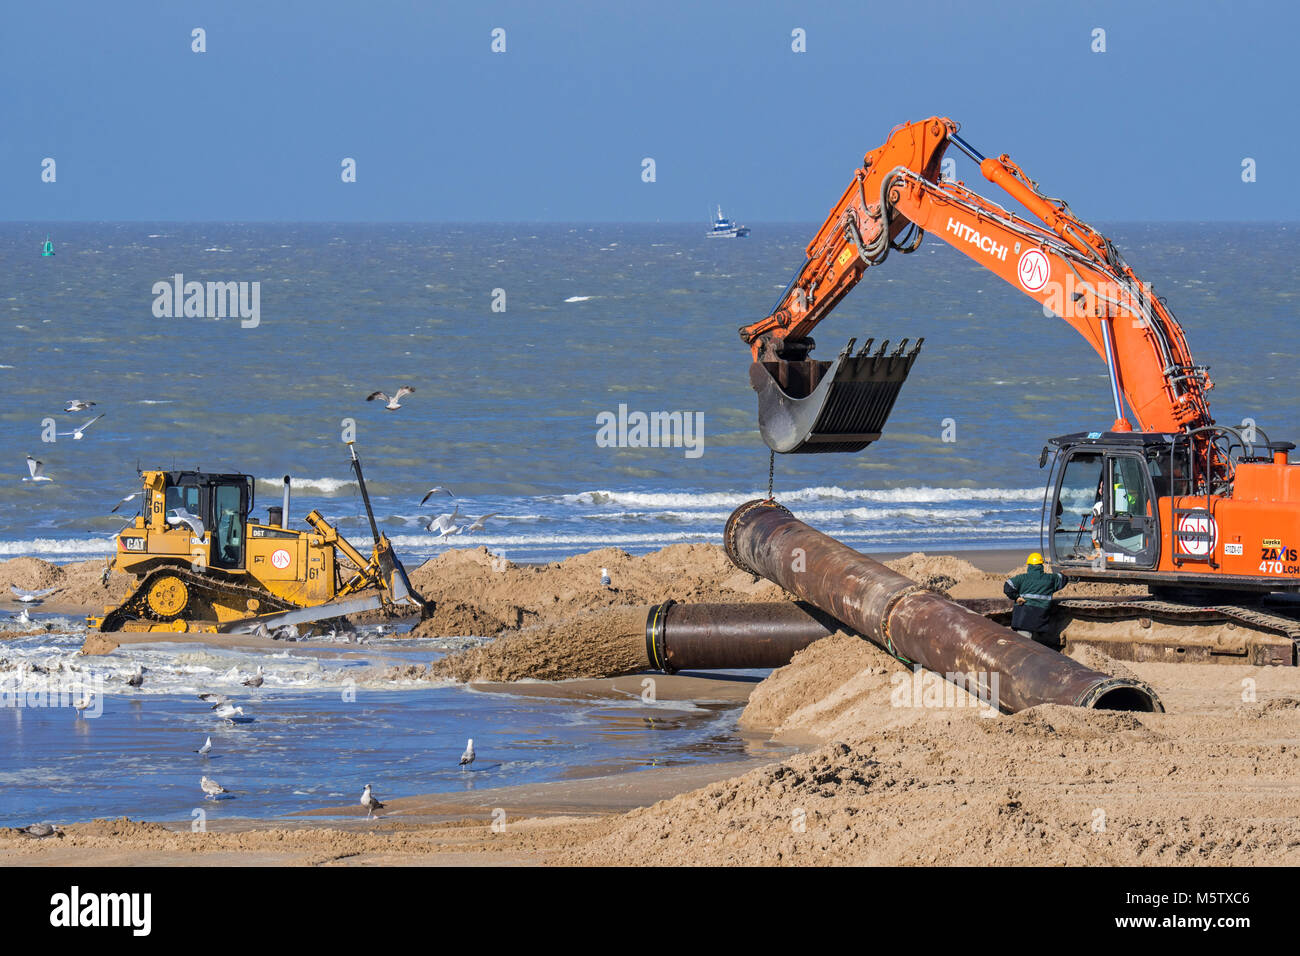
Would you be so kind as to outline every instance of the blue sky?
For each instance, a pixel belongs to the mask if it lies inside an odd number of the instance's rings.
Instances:
[[[0,74],[3,78],[0,178],[5,220],[699,221],[715,201],[745,221],[819,221],[862,159],[898,123],[941,113],[962,122],[964,137],[987,154],[1010,153],[1044,188],[1090,220],[1297,220],[1300,195],[1285,179],[1296,154],[1294,44],[1300,13],[1286,3],[881,2],[426,2],[309,0],[46,0],[5,3],[0,18]],[[357,159],[358,182],[340,182],[342,158]],[[57,161],[57,183],[40,182],[41,159]],[[190,52],[193,27],[207,32],[207,53]],[[506,29],[506,53],[491,53],[491,30]],[[806,30],[807,53],[791,52],[791,30]],[[655,159],[657,182],[641,182],[642,158]],[[1240,180],[1244,157],[1257,161],[1257,182]],[[1106,30],[1106,53],[1090,51],[1096,27]],[[959,156],[958,175],[972,182],[978,172]]]

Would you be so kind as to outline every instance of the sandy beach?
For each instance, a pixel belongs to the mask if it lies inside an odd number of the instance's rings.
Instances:
[[[991,718],[962,694],[900,703],[900,691],[917,678],[906,666],[856,636],[840,633],[812,645],[764,679],[701,674],[652,675],[658,699],[744,701],[739,730],[756,751],[739,759],[664,767],[631,767],[534,784],[395,798],[370,822],[353,802],[271,820],[226,818],[195,834],[187,821],[105,820],[65,825],[60,837],[39,840],[0,830],[0,862],[7,864],[472,864],[571,865],[785,864],[1026,865],[1033,864],[1284,865],[1300,863],[1300,823],[1293,814],[1300,788],[1300,668],[1126,663],[1081,649],[1083,663],[1119,676],[1136,676],[1156,688],[1167,710],[1162,715],[1103,712],[1049,705]],[[457,678],[482,692],[546,698],[633,699],[644,689],[644,606],[670,597],[687,602],[784,600],[781,589],[739,571],[712,545],[676,545],[638,558],[610,548],[546,565],[495,564],[484,549],[452,551],[411,572],[414,585],[438,607],[412,634],[494,634],[496,639],[403,671],[402,677]],[[994,598],[1023,554],[993,552],[882,556],[896,569],[960,598]],[[23,558],[0,563],[0,587],[62,586],[49,604],[93,611],[105,592],[94,561],[59,568]],[[600,567],[610,569],[612,589],[591,586]],[[774,744],[789,747],[778,760],[760,750]],[[114,653],[92,635],[88,653]]]

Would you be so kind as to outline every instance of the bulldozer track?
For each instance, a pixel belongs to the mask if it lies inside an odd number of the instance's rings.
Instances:
[[[125,601],[105,616],[100,631],[116,631],[129,620],[146,619],[160,621],[168,619],[152,612],[148,604],[147,595],[153,584],[167,576],[177,577],[189,589],[190,599],[178,616],[186,620],[207,620],[190,616],[186,613],[192,610],[196,601],[229,604],[233,601],[256,599],[259,603],[258,614],[262,614],[295,609],[298,605],[279,599],[259,588],[237,583],[228,579],[215,577],[211,570],[202,574],[181,566],[165,566],[153,570],[143,577]]]

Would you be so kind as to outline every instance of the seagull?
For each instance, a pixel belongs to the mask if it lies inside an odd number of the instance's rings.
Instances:
[[[33,458],[27,454],[26,459],[30,477],[21,479],[24,481],[40,482],[44,481],[52,481],[52,479],[44,474],[44,463]]]
[[[261,687],[264,683],[263,670],[262,666],[258,665],[256,675],[250,677],[242,682],[244,686],[255,688]]]
[[[235,717],[243,715],[242,707],[236,706],[229,703],[222,703],[214,709],[214,716],[227,721],[233,723]]]
[[[65,437],[70,436],[77,440],[81,440],[85,431],[94,423],[104,417],[102,413],[87,421],[86,423],[70,432],[56,432],[56,437]]]
[[[220,694],[211,692],[207,692],[198,695],[198,699],[211,703],[213,709],[222,704],[229,702],[229,698]]]
[[[467,768],[474,762],[476,756],[473,744],[473,739],[469,737],[466,749],[460,758],[459,764],[462,769]]]
[[[386,403],[385,408],[388,410],[396,410],[401,407],[400,400],[405,396],[409,394],[413,394],[415,390],[412,386],[400,386],[392,398],[382,391],[376,391],[368,395],[366,401],[382,400]]]
[[[64,411],[67,413],[72,413],[84,411],[96,405],[96,403],[82,400],[70,400],[66,405]]]
[[[439,515],[431,520],[425,530],[432,532],[436,530],[440,537],[457,533],[462,529],[454,523],[459,514],[457,505],[452,513]]]
[[[299,636],[299,630],[294,624],[288,624],[280,627],[275,630],[272,636],[272,640],[296,641]]]
[[[61,831],[57,828],[47,823],[37,823],[21,829],[18,831],[31,838],[40,839],[55,835],[61,835]]]
[[[122,498],[110,511],[110,513],[116,513],[121,506],[139,497],[145,493],[143,492],[136,492]]]
[[[205,794],[205,798],[210,798],[215,799],[221,794],[230,792],[214,780],[210,779],[205,775],[201,777],[200,784],[201,788]]]
[[[85,696],[74,702],[73,705],[77,712],[78,718],[82,715],[84,711],[91,707],[94,697],[93,692],[88,692]]]
[[[141,687],[144,681],[144,670],[141,664],[137,664],[137,668],[134,674],[127,678],[126,682],[129,686],[137,688]]]
[[[435,486],[428,491],[420,501],[420,505],[424,505],[427,500],[435,494],[444,493],[451,497],[455,497],[451,490],[442,486]]]
[[[602,587],[609,588],[612,583],[611,578],[608,572],[607,568],[602,567],[600,583]]]
[[[490,518],[497,517],[500,513],[495,512],[486,514],[476,519],[469,525],[462,529],[467,533],[472,533],[476,531],[481,531],[485,529],[485,522]]]
[[[194,752],[205,757],[211,752],[212,748],[211,736],[208,736],[204,744]]]
[[[18,601],[25,604],[38,604],[47,596],[55,592],[58,588],[50,588],[38,590],[29,590],[23,589],[11,584],[11,590],[16,596]]]
[[[372,786],[368,782],[365,787],[360,799],[360,804],[367,809],[367,820],[372,819],[375,810],[382,809],[386,806],[378,800],[372,793]]]
[[[13,618],[18,624],[27,625],[31,623],[31,618],[26,608],[25,607],[21,609],[20,613]]]
[[[206,532],[201,518],[190,513],[183,508],[175,508],[167,513],[167,524],[174,525],[183,523],[189,526],[195,537],[202,538]]]

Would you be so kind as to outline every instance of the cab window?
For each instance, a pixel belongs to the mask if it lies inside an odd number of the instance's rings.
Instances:
[[[167,513],[179,508],[197,516],[201,516],[200,503],[200,489],[193,485],[173,485],[166,488],[165,501],[165,508]]]

